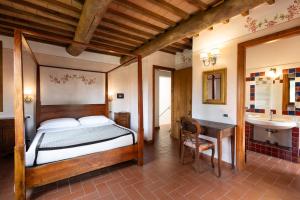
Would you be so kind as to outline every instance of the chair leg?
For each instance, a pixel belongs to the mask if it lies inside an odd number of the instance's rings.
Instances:
[[[181,148],[181,163],[184,164],[184,160],[185,148],[184,143]]]
[[[214,158],[215,152],[215,148],[210,149],[212,150],[211,159],[211,163],[213,169],[214,167]]]

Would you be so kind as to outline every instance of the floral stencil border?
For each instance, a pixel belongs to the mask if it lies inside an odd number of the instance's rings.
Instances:
[[[50,81],[51,82],[55,84],[65,84],[71,80],[78,80],[82,81],[85,85],[92,85],[96,84],[96,78],[90,78],[90,79],[85,77],[84,75],[79,75],[75,74],[71,75],[70,74],[66,74],[61,77],[56,77],[53,75],[49,75]]]
[[[271,19],[269,19],[265,18],[265,19],[260,21],[256,19],[251,17],[247,17],[247,18],[245,26],[248,30],[248,31],[253,33],[257,31],[262,29],[271,27],[279,23],[289,21],[296,18],[298,14],[299,16],[300,14],[300,0],[294,0],[292,4],[287,7],[287,12],[285,13],[278,13]]]

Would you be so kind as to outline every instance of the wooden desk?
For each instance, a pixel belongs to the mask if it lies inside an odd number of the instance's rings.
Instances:
[[[222,153],[222,139],[226,137],[230,137],[231,139],[231,148],[232,168],[234,168],[235,150],[235,141],[236,125],[222,123],[210,121],[202,120],[198,120],[201,125],[205,130],[206,131],[202,134],[204,135],[215,138],[217,139],[218,155],[218,174],[219,178],[221,175],[221,171]]]
[[[218,154],[218,177],[221,177],[221,171],[222,153],[222,139],[226,137],[230,137],[231,141],[231,148],[232,168],[234,168],[235,150],[235,139],[236,129],[236,125],[216,122],[196,119],[200,124],[201,126],[205,131],[201,134],[210,137],[212,137],[217,139]]]

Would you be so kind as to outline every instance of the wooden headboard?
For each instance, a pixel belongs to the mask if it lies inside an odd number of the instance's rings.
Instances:
[[[84,104],[80,105],[40,105],[39,111],[37,113],[37,125],[46,120],[58,118],[77,118],[77,119],[81,117],[95,115],[105,115],[106,117],[106,104]]]
[[[36,91],[37,98],[36,103],[36,126],[37,128],[40,124],[40,123],[46,120],[58,118],[74,118],[78,119],[78,118],[86,116],[99,115],[103,115],[108,117],[108,77],[106,72],[105,76],[105,104],[89,104],[67,105],[41,105],[40,88],[40,66],[38,66],[37,69],[37,78],[36,82],[37,86]],[[87,70],[78,70],[81,71],[89,71]]]

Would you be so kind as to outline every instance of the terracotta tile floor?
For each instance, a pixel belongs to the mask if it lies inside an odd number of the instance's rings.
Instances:
[[[140,199],[178,199],[182,200],[187,199],[216,200],[214,199],[248,199],[250,200],[261,199],[265,200],[290,199],[300,200],[300,165],[252,152],[248,152],[248,158],[247,169],[242,172],[236,172],[224,166],[222,178],[217,178],[214,173],[208,166],[208,162],[203,162],[207,169],[202,173],[197,173],[192,169],[191,164],[181,165],[178,160],[177,143],[169,137],[166,127],[163,127],[158,135],[157,140],[154,145],[146,145],[145,150],[145,165],[141,167],[136,166],[133,162],[129,162],[66,180],[42,187],[34,189],[30,199],[74,199],[78,200],[109,199],[131,199],[135,200]],[[12,159],[8,158],[0,161],[0,165],[1,169],[0,174],[0,200],[6,200],[13,199],[13,189],[12,180],[13,174]]]

